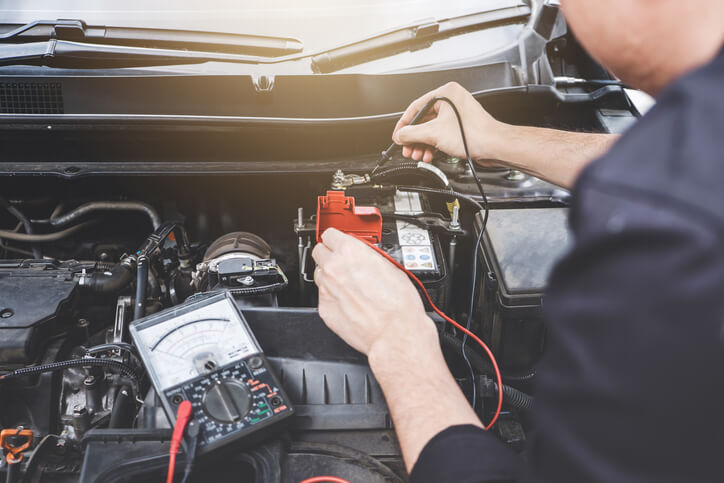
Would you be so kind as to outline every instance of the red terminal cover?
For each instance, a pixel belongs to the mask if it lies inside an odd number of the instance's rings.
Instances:
[[[379,243],[381,239],[382,223],[382,215],[377,207],[363,207],[355,206],[355,197],[345,196],[344,191],[327,191],[326,196],[319,196],[318,200],[316,224],[316,234],[317,242],[321,242],[321,236],[327,228],[334,228],[359,238],[370,243]]]

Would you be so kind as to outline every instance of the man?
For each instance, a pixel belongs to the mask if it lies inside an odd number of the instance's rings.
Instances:
[[[585,48],[623,81],[657,96],[657,105],[620,139],[509,126],[495,121],[460,86],[448,85],[413,102],[396,127],[393,138],[411,158],[430,160],[433,148],[458,156],[463,152],[454,117],[447,105],[439,102],[431,119],[417,127],[406,125],[431,95],[445,95],[454,101],[461,113],[474,158],[496,160],[573,189],[570,222],[576,246],[554,271],[545,303],[549,335],[546,352],[539,366],[532,436],[524,460],[486,433],[445,366],[434,327],[406,276],[356,239],[328,230],[313,254],[318,264],[319,312],[329,327],[365,355],[385,394],[412,482],[433,481],[700,481],[724,479],[721,456],[724,443],[724,177],[724,3],[720,0],[561,0],[568,23]]]

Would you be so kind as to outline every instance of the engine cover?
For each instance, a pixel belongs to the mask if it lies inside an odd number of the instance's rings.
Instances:
[[[78,282],[73,279],[73,269],[48,262],[33,262],[7,261],[0,264],[0,364],[28,364],[36,359],[39,343],[46,337],[57,331],[56,322],[62,317],[75,293]]]

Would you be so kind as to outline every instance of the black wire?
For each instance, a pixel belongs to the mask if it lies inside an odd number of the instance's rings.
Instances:
[[[475,290],[477,279],[478,248],[481,242],[484,231],[484,226],[482,226],[475,244],[474,247],[475,252],[473,256],[473,271],[471,284],[472,288],[466,324],[466,328],[469,332],[472,322],[472,316],[474,308]],[[468,337],[467,333],[464,333],[461,345],[461,352],[471,374],[473,392],[472,396],[473,400],[472,406],[475,410],[477,399],[477,379],[465,349]]]
[[[484,215],[477,240],[474,246],[473,267],[470,301],[466,326],[466,330],[470,330],[472,322],[473,313],[476,289],[478,256],[478,252],[480,243],[487,224],[489,214],[488,201],[484,189],[475,169],[469,150],[461,116],[455,104],[448,97],[435,97],[433,102],[441,101],[447,103],[452,108],[457,120],[468,165],[482,198]],[[461,350],[471,376],[472,390],[472,407],[476,410],[477,394],[477,383],[474,370],[469,360],[465,351],[465,347],[468,337],[465,333],[461,345]]]
[[[112,359],[98,359],[89,357],[85,357],[80,359],[75,359],[25,367],[19,369],[0,372],[0,381],[7,379],[29,375],[42,373],[59,371],[71,368],[91,366],[98,367],[109,370],[114,370],[131,379],[134,385],[135,394],[138,394],[138,388],[141,377],[133,368],[126,364]]]

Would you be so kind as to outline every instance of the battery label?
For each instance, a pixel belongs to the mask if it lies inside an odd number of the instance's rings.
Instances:
[[[398,239],[402,254],[402,261],[405,268],[412,271],[431,271],[437,269],[431,237],[428,230],[417,225],[401,220],[397,220],[396,224]],[[394,198],[395,214],[412,216],[424,213],[419,193],[397,191]]]
[[[402,254],[405,268],[409,270],[435,270],[434,259],[434,255],[431,246],[402,246]]]

